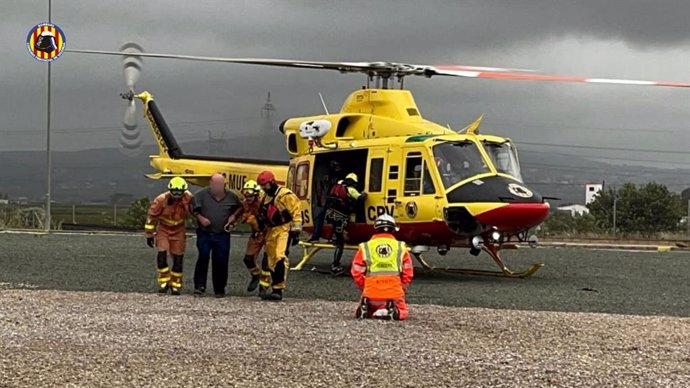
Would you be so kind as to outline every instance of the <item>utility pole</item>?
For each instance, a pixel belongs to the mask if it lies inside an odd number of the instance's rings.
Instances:
[[[613,235],[615,238],[617,231],[617,206],[618,198],[617,193],[614,197],[613,204]]]
[[[50,132],[51,124],[51,62],[48,62],[47,73],[47,111],[46,134],[46,165],[47,173],[46,184],[47,188],[45,210],[45,228],[46,232],[50,232],[52,219],[51,218],[51,211],[52,167],[51,138],[51,130]],[[52,1],[48,0],[48,23],[52,23]]]

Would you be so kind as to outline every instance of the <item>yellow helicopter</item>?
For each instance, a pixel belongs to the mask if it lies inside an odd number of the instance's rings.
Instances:
[[[230,188],[239,190],[247,179],[255,179],[259,172],[267,169],[273,171],[280,182],[295,192],[301,201],[305,231],[313,231],[317,186],[328,173],[330,161],[338,161],[345,170],[356,174],[368,195],[363,207],[357,211],[347,229],[346,242],[350,248],[369,239],[373,232],[373,222],[377,216],[386,213],[393,215],[400,226],[399,237],[408,243],[414,255],[425,269],[434,269],[422,256],[433,247],[443,256],[452,248],[469,248],[471,254],[488,253],[501,270],[495,271],[444,268],[444,270],[473,274],[512,277],[529,277],[544,265],[536,263],[525,271],[513,272],[505,265],[498,252],[503,248],[514,247],[516,242],[537,243],[535,236],[528,236],[528,231],[545,220],[550,209],[547,199],[525,184],[522,179],[516,147],[509,138],[479,133],[482,116],[458,132],[423,118],[410,91],[403,89],[405,76],[445,76],[494,79],[600,83],[676,87],[690,87],[690,83],[643,81],[546,75],[512,69],[451,65],[437,66],[382,62],[329,62],[242,58],[232,58],[146,53],[130,48],[126,51],[66,50],[78,53],[122,56],[125,61],[125,74],[129,91],[121,96],[131,102],[128,114],[133,114],[135,98],[143,102],[146,117],[158,144],[159,154],[150,157],[150,164],[159,172],[148,176],[155,179],[181,175],[196,185],[206,185],[211,174],[218,172],[225,174]],[[135,93],[134,85],[139,69],[135,62],[142,57],[334,70],[344,73],[358,72],[367,75],[367,86],[351,93],[338,113],[288,119],[279,125],[290,158],[289,162],[270,162],[258,160],[185,154],[175,140],[151,94],[147,92]],[[330,244],[300,242],[305,254],[294,270],[301,270],[319,249],[334,247]],[[325,225],[323,235],[328,238],[331,232]],[[399,89],[390,88],[397,81]]]

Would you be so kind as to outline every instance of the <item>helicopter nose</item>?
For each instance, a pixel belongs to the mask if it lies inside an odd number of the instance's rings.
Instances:
[[[550,207],[548,203],[538,202],[540,203],[511,203],[496,207],[474,215],[475,218],[482,224],[494,226],[498,231],[505,232],[516,232],[528,229],[542,223],[547,217],[549,213]]]

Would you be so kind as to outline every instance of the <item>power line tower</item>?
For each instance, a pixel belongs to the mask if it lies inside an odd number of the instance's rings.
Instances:
[[[274,113],[276,110],[274,106],[271,101],[271,95],[270,90],[267,95],[267,98],[265,103],[261,109],[261,117],[269,119],[273,117]]]
[[[269,132],[275,130],[274,116],[276,111],[275,107],[271,101],[271,95],[270,90],[267,95],[267,98],[265,103],[261,109],[260,114],[262,119],[262,126],[264,131]]]

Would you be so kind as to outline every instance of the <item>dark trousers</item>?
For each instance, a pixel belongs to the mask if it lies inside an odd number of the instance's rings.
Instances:
[[[316,207],[316,214],[314,220],[314,227],[313,232],[311,238],[313,240],[318,240],[321,235],[321,230],[324,224],[325,220],[326,212],[327,208],[324,206],[322,207]]]
[[[226,233],[212,234],[201,229],[197,229],[197,240],[198,258],[195,267],[194,278],[195,289],[205,290],[206,286],[209,261],[212,260],[212,277],[214,293],[219,294],[224,294],[228,278],[228,269],[230,249],[230,235]]]

